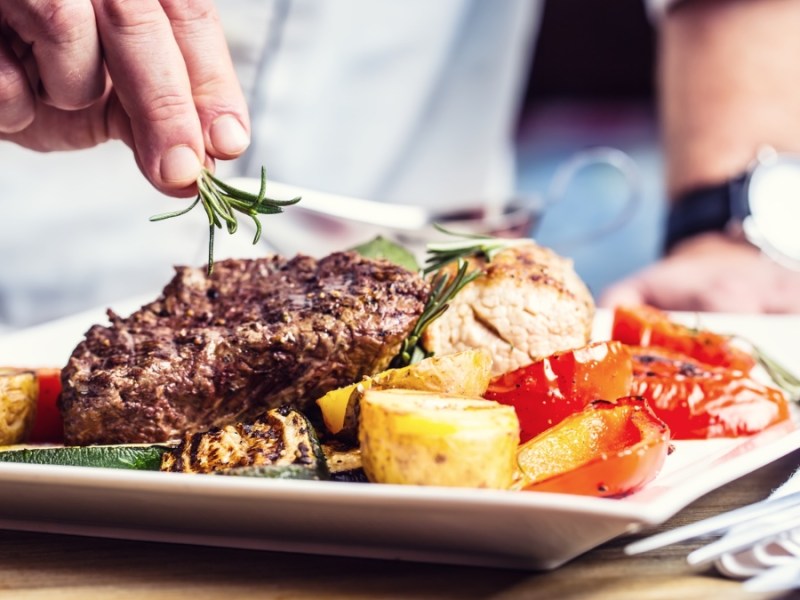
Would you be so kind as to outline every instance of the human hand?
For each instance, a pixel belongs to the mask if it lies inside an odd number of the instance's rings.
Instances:
[[[800,312],[800,271],[787,270],[762,254],[758,249],[719,233],[709,233],[690,238],[676,246],[670,255],[640,272],[611,286],[601,297],[598,304],[610,308],[617,305],[649,304],[666,310],[766,313],[787,313]]]
[[[112,139],[121,139],[132,148],[139,168],[158,190],[175,195],[191,195],[201,166],[211,164],[215,158],[230,159],[240,155],[249,143],[249,119],[243,94],[237,80],[212,0],[140,0],[136,2],[117,0],[0,0],[0,137],[39,151],[87,148]]]

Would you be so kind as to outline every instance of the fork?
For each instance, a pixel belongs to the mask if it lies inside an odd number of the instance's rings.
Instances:
[[[790,491],[800,485],[800,469],[767,499],[693,523],[638,540],[625,547],[624,552],[630,556],[694,538],[716,535],[721,537],[687,554],[687,562],[693,566],[701,566],[716,561],[719,569],[725,574],[736,577],[751,577],[743,584],[747,590],[763,592],[796,589],[800,588],[800,491]],[[748,572],[744,575],[739,553],[746,552],[748,559],[754,562],[757,568],[743,569]]]

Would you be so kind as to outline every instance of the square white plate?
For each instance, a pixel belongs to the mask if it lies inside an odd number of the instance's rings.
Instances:
[[[792,423],[749,438],[677,442],[659,477],[642,491],[622,499],[603,499],[556,494],[324,482],[264,480],[101,469],[0,463],[0,489],[4,490],[0,511],[0,528],[238,547],[530,569],[551,569],[618,535],[662,523],[698,497],[800,447],[800,430]],[[102,311],[93,311],[5,336],[0,342],[0,365],[61,366],[90,324],[106,321]],[[800,355],[794,349],[800,336],[800,317],[708,315],[701,316],[701,324],[717,331],[743,334],[796,371],[800,370]],[[595,338],[608,338],[610,315],[602,310],[597,318]],[[142,298],[114,307],[119,314],[127,314],[146,300]],[[693,324],[696,316],[678,315]]]

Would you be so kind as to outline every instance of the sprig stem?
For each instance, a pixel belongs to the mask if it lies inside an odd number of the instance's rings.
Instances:
[[[422,335],[429,325],[448,309],[453,298],[468,284],[485,274],[479,267],[469,271],[469,258],[483,257],[488,263],[503,250],[529,242],[527,239],[494,238],[482,235],[457,233],[449,230],[438,224],[433,224],[436,229],[446,234],[461,238],[442,242],[428,244],[425,266],[421,271],[423,276],[431,276],[431,291],[422,314],[408,338],[404,341],[400,351],[393,360],[391,366],[396,368],[408,365],[430,356],[421,343]],[[453,262],[457,263],[457,270],[451,275],[441,269]]]
[[[791,401],[796,402],[800,402],[800,378],[762,349],[754,344],[750,343],[753,355],[757,361],[776,385],[784,391]]]
[[[209,229],[208,274],[212,273],[214,261],[214,236],[216,228],[223,229],[223,223],[229,234],[234,234],[238,229],[237,212],[252,218],[256,229],[253,244],[258,243],[262,233],[262,227],[258,215],[282,213],[284,207],[295,204],[300,201],[299,197],[288,200],[277,200],[266,197],[266,171],[262,166],[259,193],[255,194],[236,188],[226,183],[204,168],[197,180],[198,195],[190,206],[180,210],[153,216],[149,221],[159,221],[184,215],[201,203],[208,217]]]
[[[449,263],[470,257],[484,257],[489,263],[500,252],[508,248],[529,242],[527,239],[507,238],[497,238],[476,234],[466,234],[453,232],[438,224],[434,224],[434,228],[445,234],[457,236],[461,238],[442,242],[434,242],[427,244],[426,250],[428,255],[422,272],[426,275],[439,270]]]
[[[468,272],[469,263],[462,259],[458,259],[458,269],[452,276],[446,273],[438,273],[431,279],[431,292],[421,315],[409,336],[404,340],[399,353],[393,360],[390,366],[394,368],[405,366],[419,361],[430,355],[420,345],[421,337],[428,325],[443,314],[449,307],[449,303],[464,286],[481,276],[483,272],[479,268]]]

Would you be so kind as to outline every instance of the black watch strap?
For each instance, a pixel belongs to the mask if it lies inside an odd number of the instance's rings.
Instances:
[[[732,219],[744,218],[747,205],[744,194],[748,173],[723,183],[696,189],[689,192],[676,199],[669,210],[663,251],[668,252],[680,241],[699,234],[714,231],[725,231]]]

